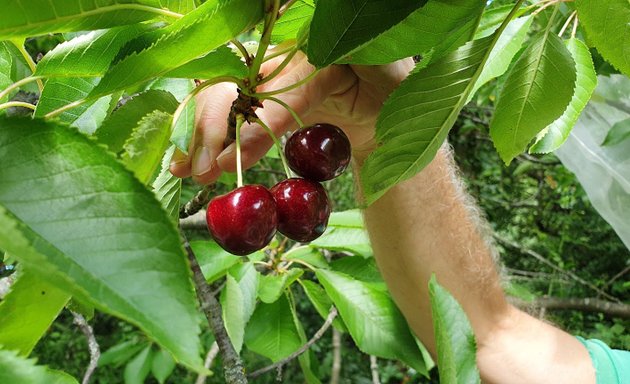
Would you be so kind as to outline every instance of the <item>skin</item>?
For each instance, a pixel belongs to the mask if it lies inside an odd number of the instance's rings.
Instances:
[[[483,381],[487,383],[548,383],[595,384],[595,374],[588,352],[576,338],[557,328],[519,310],[507,302],[495,264],[492,245],[485,234],[483,222],[456,175],[456,168],[447,147],[443,147],[431,164],[413,178],[396,186],[364,211],[367,226],[377,263],[392,295],[414,332],[434,356],[436,352],[428,293],[428,280],[434,272],[439,282],[448,289],[463,307],[472,325],[478,344],[477,361]],[[342,127],[352,143],[355,172],[374,148],[374,128],[380,107],[387,96],[406,76],[413,66],[412,60],[404,60],[385,66],[332,66],[323,70],[307,85],[278,96],[294,108],[307,124],[326,122]],[[202,184],[213,182],[224,171],[234,172],[235,168],[234,146],[222,149],[229,107],[236,94],[233,86],[218,85],[202,93],[199,102],[197,127],[188,157],[181,153],[175,155],[170,168],[174,175],[192,178]],[[272,143],[260,127],[252,125],[242,128],[242,142],[244,167],[251,166],[264,155]],[[281,88],[299,81],[313,71],[303,55],[299,54],[279,76],[262,87],[261,91]],[[267,101],[258,114],[278,136],[297,127],[289,113],[277,104]],[[268,74],[278,62],[271,61],[262,69]]]

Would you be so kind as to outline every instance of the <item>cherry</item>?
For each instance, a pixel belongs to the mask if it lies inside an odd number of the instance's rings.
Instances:
[[[271,192],[276,202],[278,214],[278,230],[286,236],[294,240],[302,242],[308,242],[313,240],[322,235],[326,228],[331,210],[329,201],[326,191],[322,185],[317,182],[300,178],[290,178],[279,183],[271,188]]]
[[[271,240],[276,232],[278,217],[274,198],[268,189],[260,185],[245,185],[226,194],[213,198],[208,205],[206,217],[209,231],[212,236],[221,247],[232,254],[243,256],[264,248]]]
[[[348,138],[340,128],[330,124],[321,123],[303,127],[294,132],[287,141],[285,147],[285,154],[290,168],[300,176],[316,181],[323,181],[332,179],[340,175],[349,164],[351,156],[351,147]]]

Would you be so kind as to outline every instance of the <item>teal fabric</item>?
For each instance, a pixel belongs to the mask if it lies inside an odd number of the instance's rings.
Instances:
[[[595,339],[586,340],[580,337],[576,337],[588,350],[596,372],[597,384],[630,384],[630,351],[624,351],[612,349],[602,341]]]

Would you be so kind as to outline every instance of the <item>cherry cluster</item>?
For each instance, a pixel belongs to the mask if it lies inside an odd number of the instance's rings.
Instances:
[[[293,133],[286,143],[284,153],[290,169],[303,178],[290,178],[280,182],[269,190],[261,185],[246,185],[211,200],[207,208],[206,218],[210,234],[219,245],[230,253],[243,256],[261,249],[271,241],[277,230],[289,238],[301,242],[309,242],[323,234],[327,226],[331,207],[326,191],[320,182],[333,179],[341,174],[347,167],[350,161],[351,149],[349,140],[341,129],[331,124],[322,123],[303,127]]]

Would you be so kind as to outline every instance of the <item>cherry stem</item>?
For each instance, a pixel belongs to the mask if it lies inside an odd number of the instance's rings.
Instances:
[[[237,188],[243,187],[243,182],[242,159],[241,149],[240,134],[240,130],[245,120],[244,116],[241,114],[236,115],[236,140],[235,138],[236,144],[236,156],[237,178]]]
[[[50,112],[44,116],[45,119],[49,119],[55,117],[68,110],[72,109],[81,105],[87,102],[89,99],[85,98],[87,99],[82,99],[71,103],[66,105],[51,112]]]
[[[238,49],[245,60],[247,65],[251,64],[252,57],[244,46],[239,40],[235,38],[236,39],[231,40],[231,43]]]
[[[287,47],[287,48],[276,51],[264,57],[263,62],[263,63],[268,61],[274,58],[290,52],[290,51],[294,50],[295,46],[293,44]]]
[[[297,45],[289,52],[289,53],[286,57],[269,75],[265,76],[262,80],[258,82],[259,85],[267,82],[271,80],[277,76],[289,63],[298,51],[299,49]]]
[[[280,105],[286,109],[292,116],[299,126],[300,128],[304,126],[303,122],[295,110],[286,103],[283,101],[275,97],[271,96],[264,98],[264,100],[269,100],[274,102]]]
[[[282,145],[279,140],[268,125],[266,125],[263,121],[258,118],[257,117],[254,121],[260,125],[269,135],[272,139],[280,157],[287,179],[292,177],[291,172],[282,148]],[[238,140],[238,133],[237,138]]]

